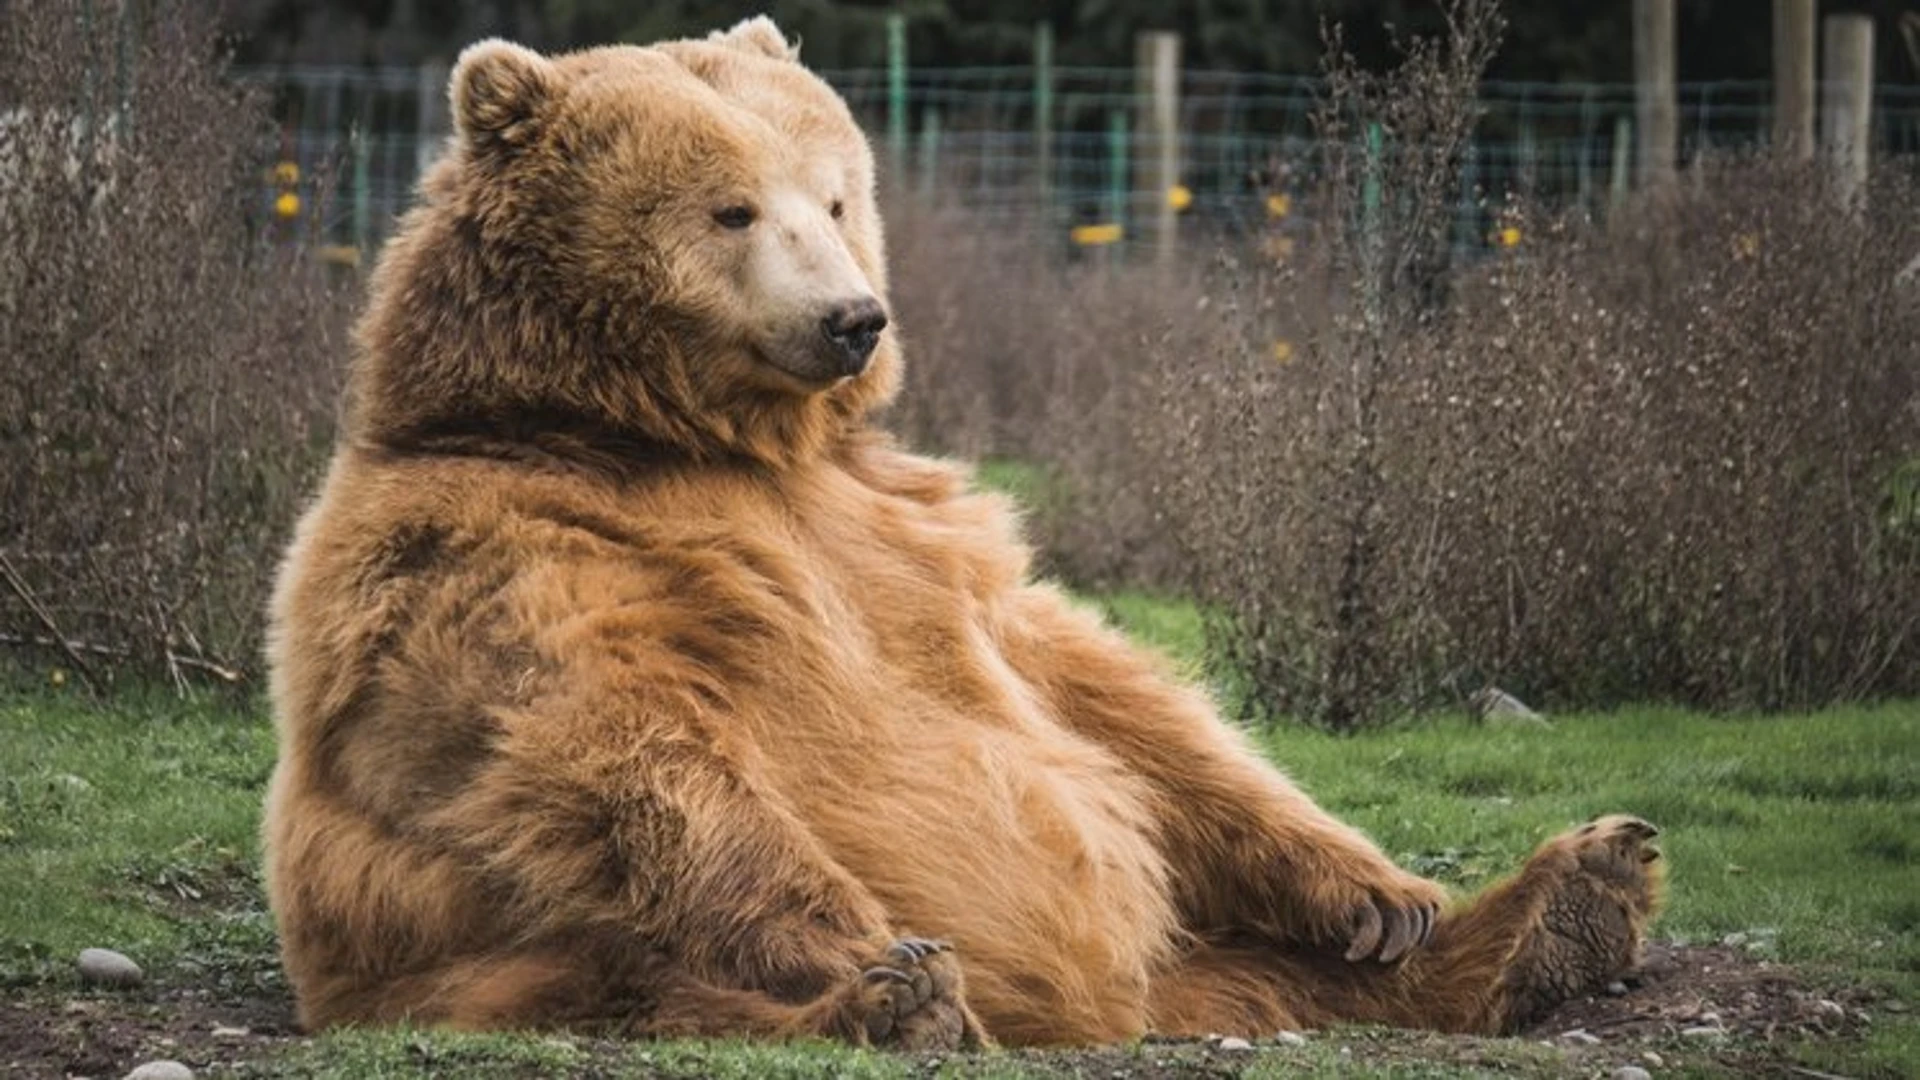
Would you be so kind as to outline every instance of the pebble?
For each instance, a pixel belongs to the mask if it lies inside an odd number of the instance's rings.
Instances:
[[[1224,1052],[1247,1052],[1253,1049],[1251,1042],[1245,1038],[1237,1037],[1225,1037],[1220,1040],[1217,1048]]]
[[[1641,1059],[1649,1065],[1655,1068],[1659,1068],[1664,1067],[1665,1063],[1664,1058],[1655,1051],[1649,1050],[1642,1053]]]
[[[1562,1033],[1561,1038],[1568,1041],[1583,1045],[1599,1045],[1602,1041],[1600,1037],[1596,1036],[1582,1028],[1572,1030]]]
[[[1622,981],[1615,981],[1607,984],[1604,989],[1605,994],[1611,997],[1621,997],[1629,994],[1629,987]]]
[[[1282,1030],[1275,1035],[1275,1042],[1281,1045],[1292,1047],[1303,1047],[1307,1045],[1307,1038],[1299,1032],[1287,1030]]]
[[[145,976],[139,966],[128,957],[112,950],[97,948],[87,948],[79,954],[77,965],[83,981],[104,985],[129,987],[138,986]]]
[[[1703,1038],[1715,1038],[1724,1037],[1726,1033],[1724,1029],[1718,1026],[1708,1025],[1702,1025],[1684,1028],[1679,1032],[1682,1037]]]
[[[180,1062],[169,1060],[157,1060],[141,1064],[125,1075],[124,1080],[193,1080],[194,1074],[192,1070]]]
[[[1838,1003],[1829,999],[1821,999],[1815,1002],[1815,1011],[1825,1017],[1842,1020],[1846,1017],[1846,1009]]]
[[[1646,1069],[1633,1065],[1623,1065],[1612,1071],[1611,1080],[1651,1080],[1651,1073]]]
[[[1745,945],[1749,939],[1749,935],[1744,932],[1732,932],[1722,938],[1720,944],[1726,947],[1739,947]]]

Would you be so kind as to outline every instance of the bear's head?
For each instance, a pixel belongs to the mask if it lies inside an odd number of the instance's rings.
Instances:
[[[781,465],[818,453],[892,395],[899,376],[895,332],[888,328],[884,256],[871,150],[840,96],[804,68],[775,25],[761,17],[703,40],[595,49],[551,58],[497,39],[472,45],[460,57],[449,82],[454,135],[375,270],[353,386],[353,434],[386,447],[495,442],[588,443],[705,459],[740,457]]]

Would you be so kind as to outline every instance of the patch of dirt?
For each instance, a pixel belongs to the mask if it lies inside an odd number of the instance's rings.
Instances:
[[[1863,991],[1819,991],[1809,988],[1791,968],[1752,956],[1742,949],[1722,946],[1684,947],[1655,943],[1649,946],[1645,966],[1625,994],[1577,999],[1561,1006],[1528,1033],[1538,1037],[1561,1037],[1580,1030],[1605,1041],[1677,1038],[1714,1038],[1705,1029],[1717,1029],[1725,1037],[1770,1040],[1783,1036],[1850,1034],[1866,1021],[1866,1010],[1875,1000]]]
[[[163,988],[150,990],[55,993],[40,990],[0,1003],[0,1077],[118,1078],[142,1062],[159,1059],[179,1060],[197,1070],[261,1058],[273,1049],[302,1037],[295,1028],[291,1000],[219,1000],[190,989]]]
[[[1539,1075],[1636,1062],[1658,1074],[1663,1065],[1686,1063],[1764,1070],[1796,1040],[1854,1037],[1878,1004],[1866,991],[1823,991],[1810,986],[1789,967],[1754,958],[1740,948],[1651,945],[1644,973],[1625,992],[1570,1001],[1517,1039],[1485,1039],[1363,1030],[1311,1033],[1309,1040],[1355,1061],[1377,1064],[1422,1062]],[[294,1027],[291,1002],[283,996],[225,997],[211,991],[162,986],[119,992],[40,988],[0,1000],[0,1078],[118,1078],[141,1062],[163,1057],[180,1061],[200,1072],[216,1071],[267,1058],[303,1037]],[[1041,1074],[1142,1078],[1232,1076],[1258,1060],[1308,1052],[1266,1038],[1247,1048],[1223,1047],[1216,1041],[1149,1040],[1141,1046],[1075,1051],[1023,1052],[1010,1056]],[[586,1045],[612,1062],[623,1047],[597,1040]],[[932,1076],[944,1059],[927,1055],[914,1061],[918,1071]]]

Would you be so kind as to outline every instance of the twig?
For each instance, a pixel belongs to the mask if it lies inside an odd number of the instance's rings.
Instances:
[[[133,655],[133,650],[103,644],[69,639],[63,641],[50,637],[29,636],[0,632],[0,645],[44,648],[61,647],[73,652],[124,659]],[[239,671],[200,657],[170,652],[170,662],[180,667],[202,672],[228,683],[237,684],[245,681],[245,676]]]
[[[1849,1080],[1849,1078],[1839,1074],[1830,1073],[1793,1065],[1787,1065],[1786,1070],[1791,1073],[1812,1078],[1816,1080]]]
[[[90,695],[96,698],[101,696],[101,686],[90,666],[75,647],[67,639],[51,616],[39,602],[4,552],[0,552],[0,571],[15,594],[53,637],[53,643],[63,650],[81,677]]]

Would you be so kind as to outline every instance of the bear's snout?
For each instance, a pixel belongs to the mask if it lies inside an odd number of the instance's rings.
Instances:
[[[888,326],[888,317],[878,301],[870,296],[852,302],[835,305],[820,321],[822,334],[830,344],[844,376],[855,376],[863,372],[877,345],[879,334]]]

